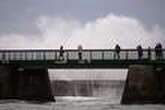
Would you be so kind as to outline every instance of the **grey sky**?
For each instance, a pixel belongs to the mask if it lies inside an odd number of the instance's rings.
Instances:
[[[61,17],[66,18],[70,18],[75,19],[81,22],[85,22],[97,19],[98,17],[102,17],[105,16],[110,13],[116,14],[120,14],[136,18],[140,20],[145,24],[149,25],[153,25],[157,24],[161,27],[165,28],[165,20],[164,22],[165,16],[164,12],[165,8],[165,0],[0,0],[0,34],[13,33],[27,34],[31,34],[38,33],[39,29],[38,31],[35,24],[36,19],[40,16]]]
[[[143,44],[146,46],[150,45],[153,46],[155,42],[161,41],[164,43],[165,16],[164,12],[165,8],[165,0],[0,0],[0,48],[30,48],[38,47],[41,48],[57,48],[66,40],[64,47],[69,48],[75,48],[79,44],[83,44],[83,47],[92,48],[109,48],[113,47],[117,42],[124,46],[133,48],[139,43]],[[63,76],[61,73],[56,75],[56,77],[63,78],[74,78],[79,76],[81,78],[86,76],[79,73],[79,75],[71,75],[66,72]],[[41,25],[42,30],[39,29],[36,24],[37,20],[41,17],[46,15],[46,21],[42,22],[45,25]],[[104,73],[106,74],[101,78],[125,78],[124,74],[120,75],[110,75],[108,70],[108,74]],[[152,26],[155,28],[147,30],[143,24],[152,25],[157,25],[161,27],[159,28]],[[26,38],[34,34],[36,37],[31,39]],[[59,21],[53,18],[64,18],[64,20]],[[71,37],[67,42],[66,37],[71,34]],[[100,79],[100,73],[94,75]],[[103,18],[98,20],[101,22],[94,21],[99,18]],[[78,25],[73,22],[78,20]],[[82,22],[86,25],[81,26]],[[124,17],[120,17],[119,15],[124,15]],[[41,33],[41,37],[39,38],[40,35],[36,35]],[[73,19],[70,21],[66,20],[68,19]],[[17,43],[13,43],[14,40]]]

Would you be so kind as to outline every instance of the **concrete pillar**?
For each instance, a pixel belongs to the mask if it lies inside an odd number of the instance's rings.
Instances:
[[[155,68],[155,73],[157,74],[158,82],[159,86],[158,84],[158,99],[159,97],[158,103],[161,103],[165,104],[165,68]]]
[[[0,99],[2,99],[1,97],[8,99],[8,98],[13,99],[31,100],[34,101],[55,101],[51,91],[50,82],[48,75],[48,70],[44,68],[31,69],[15,68],[6,68],[4,69],[0,69],[0,79],[2,79],[0,83]],[[4,93],[1,93],[2,92]]]
[[[12,94],[11,90],[12,91],[12,89],[11,89],[12,87],[10,82],[11,76],[10,72],[11,74],[11,69],[3,67],[0,67],[0,99],[5,99],[9,98]]]
[[[141,65],[133,65],[129,67],[128,73],[127,77],[123,94],[121,102],[121,104],[144,104],[149,103],[147,104],[158,103],[164,103],[165,97],[165,88],[164,83],[165,83],[163,75],[164,77],[165,75],[161,73],[163,73],[163,71],[159,71],[155,68],[153,66]]]

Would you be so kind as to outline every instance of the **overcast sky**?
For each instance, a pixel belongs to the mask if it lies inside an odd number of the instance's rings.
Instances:
[[[123,15],[136,18],[137,19],[148,25],[153,25],[157,24],[163,28],[165,27],[165,20],[164,22],[165,16],[164,12],[165,8],[165,1],[163,0],[0,0],[0,32],[1,34],[8,33],[18,33],[31,34],[35,33],[39,31],[35,25],[35,21],[41,16],[58,17],[62,17],[68,19],[73,19],[77,20],[81,22],[86,22],[94,20],[98,18],[103,17],[111,13],[118,15]]]
[[[120,44],[122,48],[136,48],[136,45],[140,44],[146,48],[149,46],[154,47],[157,42],[165,43],[165,4],[165,0],[0,0],[0,48],[58,48],[62,45],[64,45],[64,48],[76,48],[80,43],[85,48],[114,48],[115,44],[118,43]],[[55,71],[56,78],[63,79],[71,78],[71,79],[83,77],[85,79],[86,77],[91,78],[90,74],[86,75],[80,74],[85,71],[72,75],[67,72],[62,71],[63,75],[59,70],[59,72]],[[99,73],[91,72],[95,75],[96,79],[102,77],[102,79],[121,79],[125,78],[125,74],[109,74],[109,71],[100,71],[105,74],[103,76]]]
[[[80,42],[86,48],[112,48],[114,44],[119,43],[124,47],[135,47],[135,44],[141,44],[146,47],[155,45],[156,42],[165,42],[164,33],[165,35],[165,16],[164,12],[165,8],[165,0],[41,0],[0,0],[0,48],[58,48],[61,44],[68,48],[75,48]],[[95,39],[93,43],[88,41]],[[130,39],[129,43],[126,39]],[[18,43],[13,43],[14,40]],[[147,39],[147,43],[145,42]]]

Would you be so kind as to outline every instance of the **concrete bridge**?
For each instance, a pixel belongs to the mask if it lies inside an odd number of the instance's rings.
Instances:
[[[60,58],[60,50],[0,50],[0,66],[16,67],[31,68],[40,68],[38,67],[47,68],[54,68],[56,69],[61,68],[65,69],[64,68],[68,69],[73,68],[77,69],[80,68],[80,69],[85,68],[113,68],[119,68],[119,69],[123,68],[127,68],[131,65],[137,64],[152,65],[161,67],[165,67],[165,50],[163,50],[163,56],[159,59],[161,60],[156,59],[156,57],[154,49],[150,49],[150,55],[148,49],[144,49],[143,51],[143,55],[140,59],[138,56],[138,53],[136,49],[125,49],[121,50],[119,55],[118,57],[115,51],[116,50],[111,50],[107,49],[103,50],[104,49],[96,49],[92,50],[86,49],[82,51],[82,56],[81,60],[78,53],[80,52],[77,50],[64,50],[63,54],[63,58]]]
[[[0,99],[17,99],[34,100],[53,101],[54,99],[51,94],[50,83],[48,76],[48,68],[61,69],[82,69],[86,68],[90,69],[94,68],[101,69],[111,69],[115,68],[119,69],[124,68],[128,68],[129,70],[124,92],[123,97],[121,103],[131,103],[150,102],[151,99],[153,103],[161,101],[165,99],[165,94],[157,96],[158,92],[161,88],[165,93],[165,88],[163,85],[163,80],[160,76],[164,76],[162,72],[164,72],[165,64],[165,49],[162,49],[162,53],[161,57],[157,56],[154,49],[143,49],[143,54],[140,58],[136,49],[122,49],[118,55],[115,50],[111,49],[85,49],[81,51],[72,49],[63,50],[62,54],[60,57],[61,51],[59,50],[48,49],[46,50],[42,49],[38,50],[30,49],[27,50],[0,50]],[[158,90],[151,95],[146,95],[154,90]],[[156,85],[157,88],[152,88],[153,84]],[[155,79],[155,73],[160,73],[158,77],[157,74]],[[149,78],[149,83],[146,83]],[[142,79],[146,81],[145,84]],[[139,91],[139,94],[136,92]],[[136,95],[136,99],[134,98]],[[164,98],[160,97],[163,96]]]

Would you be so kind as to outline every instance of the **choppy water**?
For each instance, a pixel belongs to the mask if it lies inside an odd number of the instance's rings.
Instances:
[[[114,103],[114,99],[90,97],[58,97],[56,103],[37,104],[34,104],[21,101],[15,102],[17,101],[13,102],[4,103],[0,104],[0,110],[165,110],[165,105],[121,105],[117,103]]]
[[[0,101],[0,110],[165,110],[165,105],[121,105],[120,102],[122,94],[123,88],[122,86],[109,86],[107,87],[101,87],[100,89],[96,89],[92,90],[94,91],[96,95],[93,97],[74,96],[66,96],[60,97],[62,96],[55,97],[56,101],[55,103],[47,103],[41,104],[33,103],[22,101],[14,100],[16,101],[10,100]],[[113,84],[116,85],[116,83]]]

